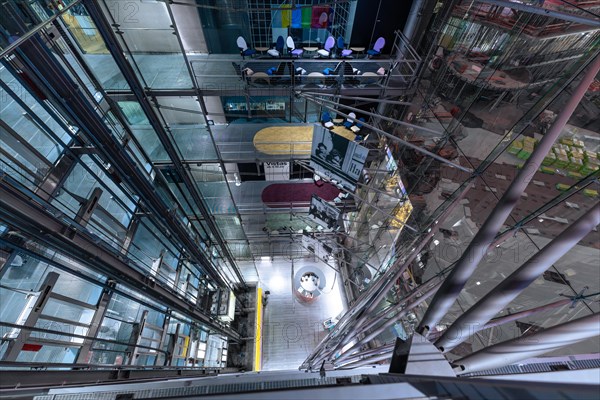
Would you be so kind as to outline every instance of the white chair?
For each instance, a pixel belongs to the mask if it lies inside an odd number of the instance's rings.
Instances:
[[[288,48],[288,52],[293,56],[299,57],[303,54],[304,50],[302,49],[297,49],[295,48],[295,44],[292,37],[288,35],[286,42]]]

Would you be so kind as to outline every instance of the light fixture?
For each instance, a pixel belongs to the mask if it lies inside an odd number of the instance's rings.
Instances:
[[[476,284],[477,285],[479,286],[481,283],[480,281],[477,281]]]
[[[435,239],[433,242],[435,246],[439,245],[440,241],[439,243],[439,240]]]
[[[538,220],[540,223],[545,221],[544,220],[543,218],[539,218]]]

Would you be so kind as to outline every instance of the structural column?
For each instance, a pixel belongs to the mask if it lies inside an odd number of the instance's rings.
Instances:
[[[600,335],[600,314],[596,313],[579,319],[555,326],[531,335],[510,340],[483,349],[455,362],[457,366],[456,372],[461,374],[501,367],[555,350],[595,336]]]
[[[500,283],[454,322],[435,344],[439,348],[444,352],[448,351],[464,341],[473,333],[482,329],[485,324],[514,299],[536,279],[562,257],[600,223],[600,203],[598,203],[509,276]]]
[[[438,324],[454,303],[466,283],[487,251],[491,243],[519,200],[521,195],[528,185],[555,141],[560,135],[564,127],[600,69],[600,56],[596,56],[569,100],[560,113],[552,126],[544,136],[539,144],[497,204],[444,282],[442,286],[431,302],[427,311],[417,330],[419,332],[430,330]]]

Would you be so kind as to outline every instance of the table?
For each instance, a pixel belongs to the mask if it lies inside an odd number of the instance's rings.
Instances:
[[[352,51],[357,53],[361,53],[365,51],[365,47],[350,47],[350,51],[351,49]]]
[[[269,47],[257,47],[254,49],[262,54],[268,50],[269,50]]]
[[[253,83],[258,82],[256,81],[262,80],[266,82],[268,84],[270,84],[270,77],[267,73],[263,72],[256,72],[251,75],[249,75],[250,81]]]
[[[322,73],[318,72],[312,72],[307,75],[308,81],[308,82],[313,83],[322,83],[325,76]]]
[[[304,51],[308,54],[309,53],[315,53],[318,49],[318,47],[312,47],[308,46],[310,47],[303,47]]]

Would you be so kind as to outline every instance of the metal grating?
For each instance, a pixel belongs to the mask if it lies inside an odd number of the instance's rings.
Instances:
[[[192,396],[202,396],[232,393],[244,393],[271,390],[277,390],[323,386],[336,385],[340,379],[350,379],[351,383],[356,384],[360,382],[361,376],[357,375],[343,378],[339,377],[311,378],[292,380],[288,380],[257,382],[246,382],[218,385],[210,385],[141,390],[136,392],[132,391],[120,391],[96,393],[61,394],[37,396],[33,400],[116,400],[116,396],[122,394],[133,394],[133,399],[158,399],[171,397]]]

